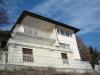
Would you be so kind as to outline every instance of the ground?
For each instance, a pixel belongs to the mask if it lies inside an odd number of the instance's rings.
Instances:
[[[23,69],[18,71],[18,70],[9,71],[5,70],[0,70],[0,75],[100,75],[100,72],[95,72],[95,71],[91,73],[86,72],[88,73],[78,73],[74,72],[70,73],[71,72],[67,73],[61,73],[57,72],[53,69],[50,69],[50,68],[46,70],[42,70],[32,69]]]

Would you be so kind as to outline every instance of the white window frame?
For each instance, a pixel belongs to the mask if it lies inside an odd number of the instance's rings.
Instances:
[[[57,33],[60,35],[64,36],[68,37],[72,37],[72,33],[65,30],[61,29],[57,29]],[[61,35],[61,30],[64,32],[64,35],[62,33]],[[68,35],[66,35],[67,32]]]
[[[26,26],[25,27],[24,33],[27,34],[29,34],[35,36],[39,36],[39,32],[38,31],[33,29],[33,28]],[[35,35],[35,33],[36,33],[36,34]]]

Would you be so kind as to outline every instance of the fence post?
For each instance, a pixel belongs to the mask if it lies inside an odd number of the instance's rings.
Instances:
[[[7,67],[8,59],[8,55],[7,51],[3,53],[5,53],[5,71],[4,75],[7,75]]]

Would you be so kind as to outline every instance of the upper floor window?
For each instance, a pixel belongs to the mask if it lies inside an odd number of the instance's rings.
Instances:
[[[30,27],[24,26],[25,30],[23,31],[28,34],[32,34],[33,32],[32,28]]]
[[[69,37],[73,36],[71,35],[73,34],[69,32],[62,29],[57,29],[58,34]]]
[[[25,26],[24,28],[25,28],[24,32],[27,34],[30,34],[34,36],[38,36],[39,35],[38,31],[30,27]]]

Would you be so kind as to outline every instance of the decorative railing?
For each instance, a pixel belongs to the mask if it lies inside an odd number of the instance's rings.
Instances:
[[[23,62],[33,62],[33,55],[27,54],[23,54]]]

